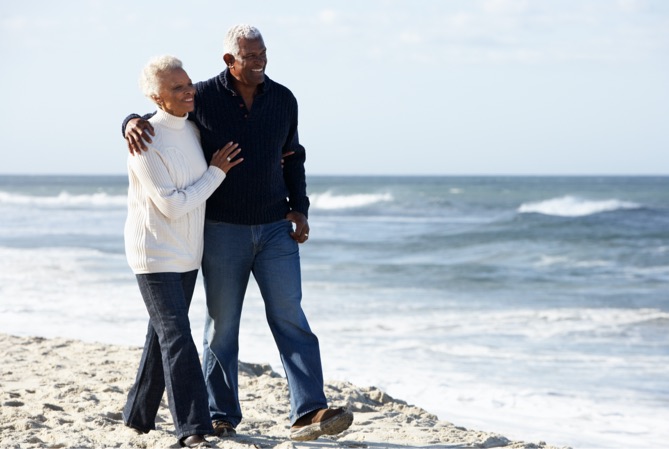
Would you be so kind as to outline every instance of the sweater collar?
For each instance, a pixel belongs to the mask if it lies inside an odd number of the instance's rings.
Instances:
[[[219,75],[219,78],[224,87],[234,95],[238,95],[238,94],[234,87],[233,81],[233,77],[227,68]],[[258,86],[258,91],[257,95],[260,95],[266,92],[270,89],[272,82],[270,78],[265,74],[265,81]]]
[[[183,129],[186,123],[188,117],[188,113],[183,117],[178,117],[170,114],[166,112],[161,109],[157,109],[156,113],[153,117],[153,121],[162,125],[168,128],[177,129]]]

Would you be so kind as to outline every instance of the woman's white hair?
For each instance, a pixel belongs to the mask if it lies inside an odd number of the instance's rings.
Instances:
[[[172,70],[183,68],[182,61],[175,57],[170,55],[164,55],[160,56],[154,57],[143,67],[139,80],[140,89],[144,95],[153,100],[153,96],[158,95],[159,91],[161,75]]]
[[[227,33],[224,40],[224,52],[239,58],[240,52],[239,43],[239,39],[245,39],[249,40],[262,39],[262,35],[258,29],[250,25],[244,24],[239,24],[230,28]]]

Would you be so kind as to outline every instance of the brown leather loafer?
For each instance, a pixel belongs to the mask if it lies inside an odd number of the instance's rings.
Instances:
[[[237,434],[232,424],[226,421],[220,420],[216,420],[212,422],[212,425],[214,430],[212,434],[220,438],[233,437]]]
[[[353,413],[349,410],[342,408],[328,408],[312,412],[298,419],[292,427],[290,436],[292,440],[299,441],[307,441],[314,440],[323,435],[335,435],[340,433],[349,428],[353,421]]]

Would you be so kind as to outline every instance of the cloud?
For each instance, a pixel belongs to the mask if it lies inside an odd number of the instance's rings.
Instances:
[[[57,42],[62,41],[63,29],[69,29],[63,21],[57,18],[33,17],[19,15],[11,17],[3,18],[0,22],[0,26],[1,40],[0,49],[6,49],[12,52],[19,52],[27,50],[31,51],[52,49],[57,47]]]
[[[332,23],[336,21],[338,17],[338,13],[335,11],[331,9],[326,9],[328,10],[322,10],[318,15],[319,20],[324,23]]]
[[[649,5],[647,0],[618,0],[617,3],[621,11],[628,13],[632,13],[641,12],[647,10]]]
[[[3,18],[0,22],[0,28],[4,31],[19,33],[24,32],[41,32],[55,29],[61,26],[61,22],[53,18],[44,18],[38,17],[34,18],[30,18],[23,16],[15,16],[13,17]]]
[[[412,32],[401,32],[399,36],[399,40],[404,43],[411,44],[418,44],[422,43],[424,39],[423,38],[420,34]]]
[[[487,0],[483,3],[482,10],[488,13],[499,14],[521,14],[527,11],[528,7],[528,0]]]
[[[0,22],[0,29],[7,31],[17,31],[22,30],[27,28],[29,22],[27,18],[23,17],[11,17],[9,18],[3,18]]]
[[[637,13],[647,11],[648,2],[644,0],[624,0],[597,2],[534,3],[521,0],[487,0],[476,7],[471,4],[457,8],[440,8],[433,11],[412,29],[405,27],[413,22],[410,17],[391,25],[399,37],[396,42],[406,48],[414,47],[409,57],[417,61],[439,64],[547,64],[577,62],[627,64],[656,59],[668,60],[662,54],[667,46],[666,16]]]

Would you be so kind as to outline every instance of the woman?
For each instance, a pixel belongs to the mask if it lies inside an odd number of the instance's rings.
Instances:
[[[204,158],[196,126],[186,118],[193,111],[195,90],[180,61],[171,55],[152,59],[141,72],[140,83],[143,93],[159,107],[158,111],[150,120],[156,133],[148,151],[128,158],[129,189],[128,196],[128,215],[125,227],[125,246],[128,262],[135,274],[150,317],[147,336],[136,380],[129,393],[123,414],[125,424],[143,434],[155,429],[155,419],[165,388],[180,447],[211,447],[204,436],[213,432],[208,407],[207,394],[196,348],[192,338],[188,314],[203,250],[203,236],[205,201],[223,181],[229,169],[240,163],[243,159],[233,159],[241,150],[231,142],[214,154],[209,167]]]

